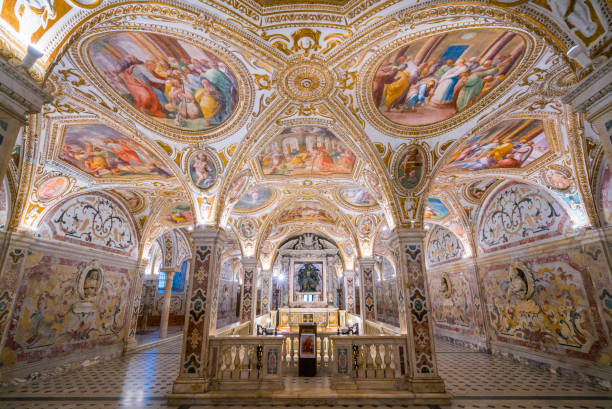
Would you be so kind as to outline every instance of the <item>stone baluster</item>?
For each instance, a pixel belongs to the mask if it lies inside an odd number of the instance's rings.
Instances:
[[[209,300],[213,299],[213,293],[219,290],[215,287],[216,279],[220,269],[220,256],[226,242],[226,232],[213,227],[198,226],[192,233],[193,244],[191,270],[189,276],[188,291],[186,295],[187,304],[185,316],[185,322],[179,374],[173,385],[173,393],[178,394],[204,393],[208,390],[209,384],[208,373],[209,339],[215,324],[210,313],[211,306]]]

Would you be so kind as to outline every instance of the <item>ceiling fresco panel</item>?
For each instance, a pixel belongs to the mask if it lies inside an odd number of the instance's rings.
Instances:
[[[544,129],[543,121],[536,119],[516,119],[501,122],[483,133],[479,133],[465,141],[457,147],[442,170],[449,171],[464,170],[468,171],[485,170],[497,168],[521,168],[533,162],[551,150]]]
[[[172,176],[171,171],[165,166],[160,158],[150,150],[128,137],[113,128],[100,124],[69,125],[65,130],[62,147],[59,155],[60,159],[96,178],[113,178],[122,177],[127,179],[140,177],[167,178]]]
[[[401,125],[416,126],[442,121],[466,110],[500,84],[520,62],[525,52],[525,41],[519,33],[502,29],[478,29],[457,31],[435,35],[406,44],[385,58],[376,72],[372,85],[372,93],[374,104],[386,118]]]
[[[229,65],[211,52],[186,42],[164,35],[140,32],[120,32],[100,36],[90,43],[88,51],[91,62],[100,75],[113,90],[121,95],[130,105],[143,114],[167,126],[194,131],[203,131],[221,124],[231,116],[235,109],[239,98],[236,78]]]
[[[312,176],[351,175],[356,161],[356,155],[338,138],[327,128],[316,126],[296,126],[285,128],[264,147],[257,159],[262,172],[266,176]]]

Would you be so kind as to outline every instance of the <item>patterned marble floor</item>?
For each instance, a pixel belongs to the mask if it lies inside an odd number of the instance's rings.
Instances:
[[[87,368],[30,383],[0,389],[0,408],[22,409],[49,408],[75,409],[124,408],[134,409],[147,408],[166,408],[164,394],[169,392],[178,370],[180,343],[178,339],[170,343]],[[441,342],[437,346],[440,370],[448,389],[454,396],[451,408],[508,409],[512,408],[529,409],[596,409],[612,408],[612,394],[572,379],[557,376],[547,371],[529,368],[517,363]],[[394,407],[386,405],[375,406],[362,405],[357,407],[361,409]],[[207,409],[211,406],[183,406],[178,409]],[[265,404],[257,407],[291,408],[291,406]],[[223,409],[242,409],[248,406],[230,406]],[[326,382],[321,378],[312,378],[308,382]],[[315,406],[294,406],[294,408],[309,409]],[[337,405],[338,409],[350,408],[350,406]],[[427,409],[438,408],[430,405]]]

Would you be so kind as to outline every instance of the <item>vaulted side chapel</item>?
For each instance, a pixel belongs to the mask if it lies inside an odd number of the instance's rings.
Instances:
[[[159,0],[0,0],[0,408],[162,408],[251,407],[603,408],[612,405],[612,7],[604,0]]]

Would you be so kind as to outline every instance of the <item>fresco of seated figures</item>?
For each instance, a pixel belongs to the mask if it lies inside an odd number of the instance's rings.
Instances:
[[[86,124],[84,125],[74,125],[66,128],[59,158],[94,177],[101,178],[126,177],[145,177],[166,178],[172,176],[171,171],[165,166],[160,158],[150,150],[116,130],[105,125],[97,124]]]
[[[264,175],[302,176],[322,176],[336,174],[351,174],[356,160],[355,154],[338,138],[327,128],[316,126],[287,127],[266,145],[258,158],[259,164]]]
[[[519,33],[501,29],[482,29],[478,30],[463,30],[440,34],[421,39],[405,45],[384,59],[374,76],[372,91],[375,105],[386,118],[399,124],[412,126],[425,125],[444,120],[469,109],[505,80],[512,71],[520,62],[525,50],[525,42]]]
[[[368,189],[358,186],[354,186],[347,188],[341,189],[339,193],[340,198],[349,204],[358,207],[369,207],[373,206],[377,204],[376,200],[372,194]]]
[[[460,144],[455,150],[442,170],[447,171],[465,170],[470,171],[485,170],[499,168],[522,168],[535,161],[550,150],[549,144],[544,130],[543,121],[535,119],[517,119],[503,121],[483,133],[479,133]]]
[[[190,131],[203,131],[219,125],[228,119],[235,110],[239,98],[235,76],[229,66],[216,55],[193,44],[164,35],[141,32],[120,32],[100,36],[91,43],[88,50],[91,61],[101,77],[126,101],[137,110],[148,117],[165,125]]]
[[[247,210],[252,209],[259,208],[266,204],[270,200],[272,196],[272,190],[267,187],[263,186],[258,186],[251,188],[244,192],[238,201],[234,206],[234,209],[241,210]]]
[[[296,203],[282,211],[278,218],[278,223],[301,222],[312,222],[335,223],[336,219],[334,215],[329,211],[321,206],[318,202],[310,201],[305,201]]]

